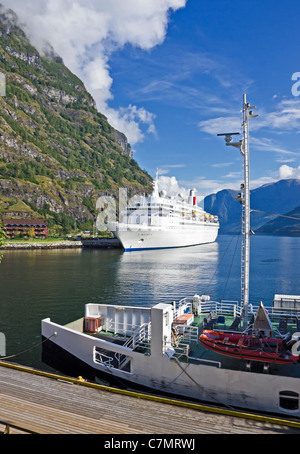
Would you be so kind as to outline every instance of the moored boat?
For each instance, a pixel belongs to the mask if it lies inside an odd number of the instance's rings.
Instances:
[[[194,190],[190,190],[190,195],[186,201],[181,193],[176,196],[168,196],[165,191],[159,191],[158,186],[158,175],[157,173],[153,185],[153,193],[148,197],[141,196],[131,201],[126,209],[121,211],[120,221],[108,223],[108,227],[120,241],[125,251],[129,251],[153,249],[163,249],[192,246],[214,242],[217,238],[219,227],[219,222],[217,217],[205,212],[201,207],[197,205],[197,199]]]
[[[249,240],[250,232],[249,179],[247,121],[252,115],[244,94],[243,106],[244,118],[244,140],[232,144],[229,134],[224,135],[229,145],[238,146],[245,159],[245,180],[240,198],[243,215],[242,223],[243,231],[241,279],[242,289],[241,302],[213,302],[208,295],[195,295],[168,304],[160,303],[148,308],[146,294],[144,307],[104,304],[86,304],[84,317],[65,326],[52,322],[49,318],[42,320],[43,362],[66,373],[96,381],[104,379],[119,386],[141,388],[182,398],[192,399],[232,408],[236,408],[300,418],[300,295],[275,295],[272,307],[268,307],[268,314],[263,305],[254,308],[249,302]],[[228,347],[231,354],[237,348],[237,355],[223,353]]]

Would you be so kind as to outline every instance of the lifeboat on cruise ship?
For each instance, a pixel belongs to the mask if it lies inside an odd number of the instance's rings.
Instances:
[[[241,332],[210,330],[204,330],[200,336],[199,341],[203,346],[216,352],[225,355],[249,361],[258,361],[266,363],[287,364],[292,364],[299,360],[299,355],[293,355],[291,349],[295,341],[290,334],[280,337],[272,336],[271,330],[272,326],[266,311],[261,303],[255,318],[253,326],[250,332]]]

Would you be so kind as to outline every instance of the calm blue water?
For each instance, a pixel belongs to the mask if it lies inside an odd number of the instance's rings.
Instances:
[[[48,369],[40,360],[40,320],[49,316],[54,322],[63,324],[84,316],[84,304],[89,302],[149,306],[159,302],[168,302],[197,294],[209,294],[213,300],[240,300],[240,238],[221,235],[216,243],[189,248],[169,250],[147,251],[125,253],[121,250],[88,250],[6,251],[0,267],[0,331],[6,335],[6,355],[13,355],[20,352],[27,351],[9,360],[17,363],[43,369]],[[251,267],[250,302],[257,306],[262,299],[265,305],[271,305],[275,293],[292,294],[300,294],[300,238],[263,236],[256,235],[251,238]]]

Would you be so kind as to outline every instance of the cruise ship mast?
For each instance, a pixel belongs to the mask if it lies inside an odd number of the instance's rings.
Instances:
[[[233,135],[239,135],[239,132],[216,134],[219,136],[225,136],[226,146],[233,146],[239,149],[243,159],[244,181],[241,185],[241,191],[238,195],[237,200],[242,204],[242,236],[241,259],[241,301],[243,308],[243,325],[245,329],[248,324],[249,289],[250,250],[250,236],[251,232],[250,227],[250,194],[249,149],[249,130],[248,121],[252,118],[259,116],[252,113],[256,106],[251,106],[246,99],[246,94],[243,94],[243,107],[242,111],[243,115],[242,127],[243,131],[243,138],[237,142],[233,142]]]

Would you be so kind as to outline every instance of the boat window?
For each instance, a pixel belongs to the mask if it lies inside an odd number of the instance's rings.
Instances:
[[[295,392],[291,391],[281,391],[279,394],[279,405],[282,409],[289,410],[298,410],[299,408],[299,394]]]

